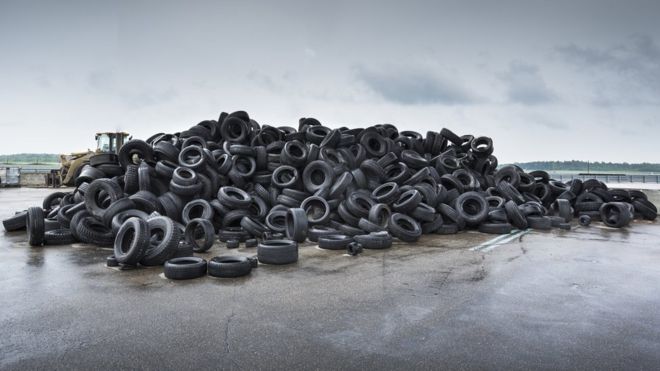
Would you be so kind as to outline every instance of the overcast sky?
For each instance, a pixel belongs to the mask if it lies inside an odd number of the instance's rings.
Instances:
[[[329,127],[394,123],[401,130],[428,131],[447,127],[460,134],[491,135],[500,162],[574,159],[660,163],[660,1],[605,0],[571,1],[236,1],[0,1],[0,153],[35,152],[67,152],[94,147],[93,136],[96,131],[124,130],[141,139],[155,132],[178,132],[204,119],[215,119],[221,111],[245,110],[261,124],[297,126],[298,117],[315,117]]]

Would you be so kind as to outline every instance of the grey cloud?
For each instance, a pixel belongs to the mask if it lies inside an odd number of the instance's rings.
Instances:
[[[47,76],[42,75],[38,77],[37,77],[36,81],[37,85],[41,88],[49,88],[53,85],[51,81]]]
[[[157,105],[169,102],[178,97],[178,92],[172,88],[161,91],[155,91],[127,92],[121,93],[120,95],[124,104],[131,109],[139,109]]]
[[[551,118],[544,114],[540,114],[534,113],[536,114],[530,114],[525,116],[525,121],[529,124],[544,127],[548,129],[555,130],[563,130],[568,129],[568,125],[564,122],[560,121],[555,118]]]
[[[102,91],[107,92],[113,88],[114,84],[114,74],[111,70],[107,69],[99,69],[90,72],[87,76],[87,83],[89,87],[94,90]]]
[[[508,101],[527,105],[536,105],[554,102],[558,99],[556,94],[548,87],[541,74],[537,66],[528,64],[521,62],[512,62],[509,67],[508,71],[499,77],[506,85]]]
[[[653,38],[647,35],[632,35],[626,43],[613,45],[606,48],[593,48],[571,44],[560,46],[557,50],[565,62],[575,67],[586,76],[590,77],[594,90],[594,97],[593,102],[598,105],[610,106],[620,103],[635,104],[655,104],[660,102],[660,48]]]
[[[358,65],[354,70],[356,78],[363,82],[370,90],[391,102],[409,105],[420,104],[442,104],[453,105],[474,103],[479,100],[476,96],[456,82],[440,76],[434,70],[412,67],[402,68],[391,68],[378,70]]]

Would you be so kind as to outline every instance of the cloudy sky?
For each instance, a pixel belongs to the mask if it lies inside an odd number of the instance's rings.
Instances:
[[[492,136],[500,162],[574,159],[660,163],[660,1],[571,0],[567,1],[231,1],[0,1],[0,153],[35,152],[63,152],[92,148],[95,131],[124,130],[141,139],[152,133],[180,131],[204,119],[216,118],[221,111],[247,110],[261,124],[294,126],[299,117],[316,117],[329,127],[394,123],[401,129],[423,132],[447,127],[458,133]]]

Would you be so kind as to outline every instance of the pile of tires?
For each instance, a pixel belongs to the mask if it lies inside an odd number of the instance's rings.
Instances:
[[[346,251],[355,256],[365,249],[389,248],[394,239],[412,244],[424,234],[453,234],[468,229],[497,234],[508,234],[514,229],[570,229],[572,218],[599,220],[612,228],[626,227],[634,218],[655,219],[658,211],[643,192],[611,189],[598,180],[559,182],[542,171],[526,172],[514,165],[499,167],[491,137],[460,136],[447,129],[423,134],[412,131],[401,131],[389,124],[360,128],[328,128],[312,117],[299,119],[298,127],[260,125],[245,112],[222,113],[218,120],[203,121],[183,132],[171,134],[158,133],[145,140],[130,140],[122,147],[119,154],[100,154],[93,157],[76,178],[76,189],[72,192],[51,194],[44,202],[3,222],[6,230],[27,229],[29,243],[34,246],[78,242],[114,247],[116,260],[123,265],[160,265],[172,259],[206,251],[218,240],[226,242],[228,247],[257,246],[259,261],[272,264],[297,262],[298,243],[308,240],[317,242],[321,248]]]

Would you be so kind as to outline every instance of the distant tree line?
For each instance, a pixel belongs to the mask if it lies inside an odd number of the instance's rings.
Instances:
[[[22,153],[20,154],[0,155],[0,163],[10,164],[11,163],[23,163],[27,164],[46,163],[55,163],[59,162],[59,155],[55,154],[33,153]]]
[[[586,172],[588,168],[592,172],[604,171],[607,172],[617,171],[622,173],[629,172],[660,172],[660,164],[654,163],[629,163],[625,162],[621,163],[603,162],[569,161],[538,161],[534,162],[514,163],[526,170],[551,170],[560,171],[564,170],[569,171],[575,171]]]

